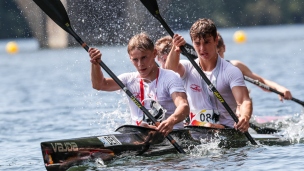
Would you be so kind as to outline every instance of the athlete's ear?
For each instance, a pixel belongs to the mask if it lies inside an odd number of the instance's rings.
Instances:
[[[216,44],[217,47],[218,45],[219,39],[217,35],[214,40]]]
[[[155,59],[157,55],[157,51],[158,50],[154,49],[153,54],[153,58]]]

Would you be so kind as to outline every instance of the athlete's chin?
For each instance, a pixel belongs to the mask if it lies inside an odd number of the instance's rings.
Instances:
[[[146,69],[138,69],[138,72],[140,73],[144,73],[148,70]]]
[[[205,56],[200,56],[201,59],[205,60],[209,60],[210,58],[211,57],[207,56],[203,55]]]
[[[138,71],[140,76],[143,78],[144,78],[148,75],[148,71],[146,70],[141,70],[143,71]]]

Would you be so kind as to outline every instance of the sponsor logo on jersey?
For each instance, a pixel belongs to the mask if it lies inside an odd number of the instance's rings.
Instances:
[[[202,91],[201,87],[195,84],[191,84],[190,88],[194,91],[197,92],[201,92]]]

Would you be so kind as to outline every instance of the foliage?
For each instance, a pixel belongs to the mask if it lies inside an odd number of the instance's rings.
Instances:
[[[29,27],[24,17],[21,13],[21,10],[17,8],[17,6],[14,1],[10,0],[1,0],[0,3],[0,38],[21,38],[32,37]]]
[[[295,24],[304,23],[304,18],[302,14],[304,10],[304,1],[300,0],[225,0],[173,0],[158,0],[160,11],[163,17],[168,23],[173,30],[186,30],[190,28],[193,22],[200,18],[210,18],[215,22],[218,27],[236,27],[249,26],[268,25]],[[123,36],[121,35],[115,35],[119,32],[113,31],[119,27],[123,28],[123,25],[127,25],[131,23],[136,23],[140,26],[150,27],[154,25],[152,21],[149,25],[139,23],[143,22],[135,19],[142,17],[144,8],[141,4],[135,9],[131,7],[139,3],[139,0],[111,0],[93,0],[89,1],[83,0],[67,0],[68,2],[75,11],[70,11],[70,14],[76,14],[75,19],[72,15],[71,19],[76,21],[80,18],[85,18],[87,23],[85,29],[91,28],[95,28],[92,24],[98,25],[99,30],[106,27],[111,29],[102,30],[108,37]],[[26,22],[21,10],[17,6],[13,0],[0,0],[0,38],[32,37],[32,35],[27,22]],[[128,26],[129,30],[124,30],[124,33],[129,32],[135,32]],[[92,33],[92,37],[100,38]],[[75,22],[76,27],[81,24]],[[82,17],[78,17],[77,14],[82,14]],[[97,8],[92,8],[93,5]],[[95,22],[90,22],[91,19]],[[96,20],[99,20],[98,24]],[[110,33],[112,28],[112,33]]]
[[[168,20],[172,26],[176,29],[188,29],[192,26],[190,25],[199,18],[210,18],[215,22],[218,27],[236,27],[247,26],[270,25],[290,24],[299,23],[304,23],[304,18],[301,11],[304,11],[304,1],[298,0],[287,1],[285,0],[229,0],[230,1],[218,0],[211,1],[209,0],[170,0],[169,5],[160,7],[160,10]]]

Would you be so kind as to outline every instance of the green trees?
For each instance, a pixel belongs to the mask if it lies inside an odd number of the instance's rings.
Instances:
[[[210,18],[215,22],[218,27],[233,27],[246,26],[269,25],[291,24],[298,23],[304,23],[304,18],[301,11],[304,11],[304,1],[298,0],[286,1],[288,0],[224,0],[212,0],[214,1],[206,0],[170,0],[169,5],[160,7],[163,15],[172,26],[174,26],[174,29],[188,29],[192,26],[190,25],[199,18]]]
[[[1,0],[0,3],[0,39],[13,38],[23,38],[32,37],[29,27],[21,11],[17,6],[13,0]]]
[[[269,25],[292,24],[300,24],[304,23],[304,17],[301,12],[304,11],[304,1],[300,0],[211,0],[158,0],[159,7],[162,15],[169,25],[175,30],[186,30],[190,28],[192,23],[199,18],[210,18],[215,22],[218,27],[237,27],[248,26]],[[19,38],[32,37],[32,34],[26,21],[22,14],[22,10],[18,8],[14,0],[0,0],[0,39],[7,38]],[[114,11],[115,15],[119,11],[123,11],[125,4],[140,3],[134,0],[116,0],[117,5],[114,7],[119,9],[113,9],[113,6],[109,7],[106,0],[90,0],[90,5],[94,4],[103,6],[101,8],[111,8],[106,11]],[[88,14],[88,9],[80,8],[85,5],[89,5],[89,1],[83,1],[67,0],[72,5],[77,5],[77,8],[72,8],[77,11],[73,11],[73,14],[76,14],[82,10],[86,10],[84,14]],[[100,13],[93,13],[89,10],[91,16],[99,16]],[[128,13],[133,12],[143,12],[139,10],[140,11],[127,11]],[[104,27],[109,21],[104,20]],[[124,15],[116,15],[124,19]],[[131,21],[136,23],[136,18]],[[95,26],[87,25],[91,28]],[[141,8],[140,4],[137,8]],[[75,21],[80,17],[76,17]]]

